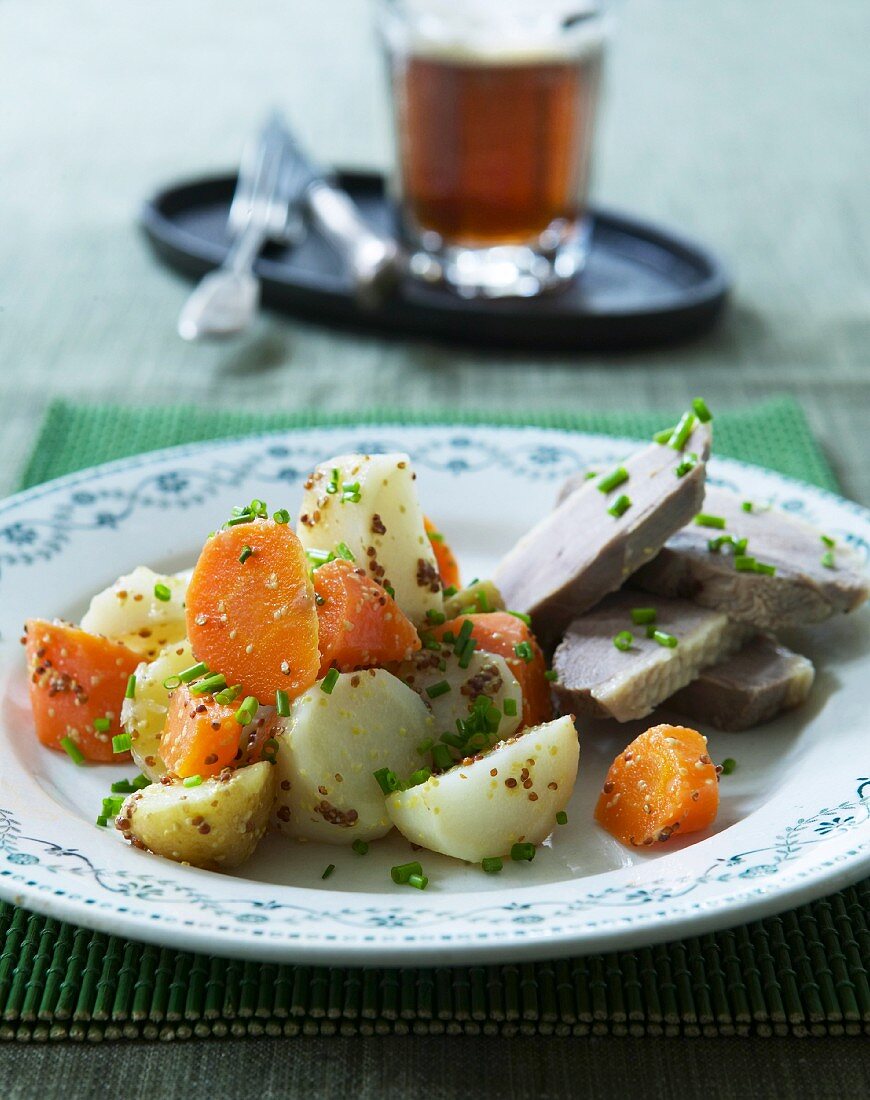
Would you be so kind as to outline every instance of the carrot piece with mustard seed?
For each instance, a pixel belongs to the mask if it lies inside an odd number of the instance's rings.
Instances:
[[[431,543],[442,584],[446,588],[452,587],[461,588],[460,571],[457,559],[443,535],[428,517],[424,516],[424,526]]]
[[[213,696],[194,694],[188,685],[183,684],[171,692],[167,715],[160,743],[160,754],[169,771],[183,779],[195,775],[206,778],[218,775],[223,768],[233,765],[236,760],[244,727],[235,719],[238,703],[227,705],[219,704]]]

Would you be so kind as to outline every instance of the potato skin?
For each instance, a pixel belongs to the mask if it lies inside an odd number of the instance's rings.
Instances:
[[[124,699],[121,715],[122,723],[132,739],[131,749],[134,761],[144,774],[156,782],[167,770],[159,751],[169,703],[169,692],[163,685],[163,681],[191,666],[194,662],[189,642],[185,639],[163,649],[151,663],[143,662],[136,669],[136,691],[134,699]]]
[[[116,820],[116,827],[134,844],[169,859],[207,869],[230,869],[243,863],[252,853],[265,832],[275,792],[276,770],[272,763],[262,762],[234,771],[227,769],[217,778],[205,780],[197,787],[187,788],[179,781],[161,781],[131,795],[126,799]]]

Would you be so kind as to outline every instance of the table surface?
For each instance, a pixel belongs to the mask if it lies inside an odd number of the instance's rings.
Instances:
[[[870,504],[870,447],[865,423],[870,402],[870,69],[866,62],[870,9],[865,0],[728,0],[637,0],[620,6],[598,148],[595,185],[597,201],[671,224],[717,249],[733,269],[736,290],[731,311],[715,335],[693,345],[645,354],[541,357],[446,348],[410,340],[385,342],[264,314],[247,336],[230,343],[188,346],[177,338],[174,325],[187,285],[156,264],[135,225],[141,198],[166,180],[227,168],[236,162],[244,137],[273,103],[285,110],[314,154],[325,162],[360,167],[389,165],[390,141],[385,90],[366,0],[247,0],[151,0],[147,5],[98,0],[8,0],[0,6],[0,304],[0,494],[15,486],[45,408],[53,397],[138,404],[194,403],[256,408],[313,406],[337,412],[382,403],[404,408],[455,407],[495,410],[680,407],[702,392],[714,409],[741,406],[778,393],[800,398],[849,496]]]

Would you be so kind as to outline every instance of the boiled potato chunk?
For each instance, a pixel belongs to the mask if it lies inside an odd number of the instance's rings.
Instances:
[[[388,814],[401,833],[413,843],[456,858],[476,863],[489,856],[508,855],[514,842],[540,843],[554,830],[556,814],[565,808],[573,791],[579,760],[578,736],[570,717],[562,717],[501,743],[488,752],[408,790],[390,794],[386,800]]]
[[[504,600],[497,586],[490,580],[478,580],[473,583],[460,589],[456,593],[444,599],[444,612],[447,618],[451,619],[464,614],[481,613],[505,610]]]
[[[431,709],[438,734],[448,731],[455,734],[457,720],[467,720],[477,697],[484,694],[501,714],[498,729],[490,735],[491,741],[505,740],[515,732],[521,722],[523,706],[522,690],[502,657],[481,651],[474,651],[465,669],[460,666],[460,657],[448,646],[442,646],[440,650],[423,649],[395,668],[396,675],[421,696]],[[427,689],[432,689],[436,694],[432,697]],[[450,690],[444,690],[445,683]]]
[[[153,659],[163,647],[185,638],[186,632],[184,602],[190,573],[159,574],[144,566],[138,566],[129,574],[119,577],[111,586],[94,596],[80,626],[90,633],[101,634],[126,646],[147,659]],[[159,585],[169,590],[169,599],[164,600],[155,596],[155,588]]]
[[[159,779],[167,770],[160,756],[159,748],[169,703],[169,692],[163,681],[191,666],[194,660],[189,642],[185,640],[162,649],[153,662],[142,662],[136,669],[136,687],[134,699],[124,699],[121,715],[122,724],[132,739],[131,751],[135,762],[144,774],[153,780]]]
[[[418,627],[425,622],[427,611],[441,612],[443,602],[436,558],[424,526],[423,514],[417,496],[410,459],[405,453],[370,455],[352,454],[334,457],[318,465],[306,484],[297,533],[306,550],[333,552],[341,542],[349,548],[359,566],[366,569],[370,576],[393,589],[399,606]],[[342,486],[354,487],[348,493]]]
[[[187,788],[179,780],[170,784],[156,783],[126,798],[115,825],[126,837],[154,853],[175,861],[209,869],[226,869],[238,866],[251,855],[266,829],[275,791],[276,770],[271,763],[261,762],[202,782],[199,786]]]
[[[356,840],[373,840],[388,833],[393,826],[386,812],[383,793],[372,773],[385,767],[394,771],[400,780],[406,780],[412,772],[430,764],[429,755],[417,752],[421,743],[434,737],[433,719],[419,696],[386,670],[376,669],[340,675],[329,695],[316,684],[292,703],[291,714],[277,738],[279,745],[277,757],[278,789],[273,823],[285,834],[336,844],[351,844]]]

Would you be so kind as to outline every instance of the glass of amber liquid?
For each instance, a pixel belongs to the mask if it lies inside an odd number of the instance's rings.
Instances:
[[[605,38],[605,18],[596,5],[559,0],[381,0],[380,25],[388,61],[395,114],[397,165],[394,183],[412,273],[427,281],[445,283],[465,297],[531,297],[567,285],[583,268],[589,248],[589,225],[586,210],[592,144]]]

